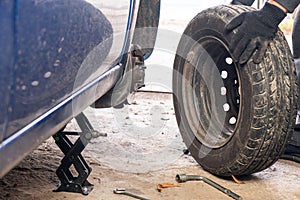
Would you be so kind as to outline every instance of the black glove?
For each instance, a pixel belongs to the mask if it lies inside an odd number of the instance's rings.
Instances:
[[[253,4],[254,0],[232,0],[231,4],[234,5],[244,5],[251,6]]]
[[[235,30],[230,43],[229,47],[233,57],[234,61],[243,64],[247,62],[253,54],[253,59],[254,63],[260,63],[262,60],[267,49],[270,40],[274,38],[275,34],[277,31],[279,23],[286,17],[286,13],[276,6],[266,3],[261,10],[253,11],[249,11],[242,13],[233,19],[227,24],[225,28],[229,31]]]

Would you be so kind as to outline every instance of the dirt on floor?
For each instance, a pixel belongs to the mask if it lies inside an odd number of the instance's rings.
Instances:
[[[214,176],[202,169],[191,156],[182,153],[185,148],[178,129],[172,104],[172,95],[160,93],[138,92],[131,100],[131,104],[121,109],[88,109],[84,112],[98,132],[108,135],[94,138],[83,153],[93,170],[88,181],[94,184],[94,190],[87,196],[79,194],[52,191],[59,182],[55,172],[63,156],[52,138],[46,141],[27,157],[13,170],[0,180],[0,199],[33,199],[37,200],[48,199],[52,200],[75,199],[85,199],[110,200],[119,199],[129,200],[134,198],[127,196],[113,193],[114,188],[125,188],[129,191],[149,199],[185,200],[198,199],[230,199],[232,198],[201,181],[194,181],[182,183],[177,187],[165,188],[160,193],[157,189],[157,184],[164,183],[176,183],[175,176],[180,173],[199,175],[206,177],[238,194],[244,199],[300,199],[300,165],[290,161],[280,160],[268,169],[250,176],[240,178],[243,184],[238,184],[230,178],[226,179]],[[74,120],[67,126],[67,130],[78,130],[78,126]]]

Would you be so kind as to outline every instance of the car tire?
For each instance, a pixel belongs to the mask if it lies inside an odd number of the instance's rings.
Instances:
[[[194,159],[206,170],[216,175],[222,176],[241,175],[248,175],[266,169],[277,161],[283,152],[287,141],[291,135],[294,128],[297,108],[298,88],[293,60],[288,44],[285,39],[283,33],[279,30],[270,44],[263,60],[260,64],[256,64],[250,59],[243,67],[232,61],[228,45],[234,33],[226,31],[224,27],[230,20],[239,14],[252,8],[244,6],[235,6],[229,5],[211,8],[201,12],[188,24],[180,40],[174,61],[173,82],[173,95],[174,107],[177,121],[183,140]]]

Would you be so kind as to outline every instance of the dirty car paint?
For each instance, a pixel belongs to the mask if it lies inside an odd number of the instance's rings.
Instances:
[[[58,117],[54,118],[46,116],[49,111],[58,111],[60,105],[66,105],[71,102],[73,97],[79,97],[82,91],[91,87],[102,79],[107,80],[102,87],[96,89],[103,93],[113,86],[118,75],[123,69],[118,64],[121,60],[129,31],[128,26],[134,18],[133,13],[134,6],[139,4],[133,0],[120,0],[111,2],[103,0],[32,0],[20,1],[5,0],[0,2],[0,23],[1,27],[0,42],[1,49],[0,60],[0,97],[1,103],[0,124],[0,178],[10,167],[4,167],[1,163],[15,164],[46,137],[64,124],[71,111],[65,111]],[[49,119],[50,123],[37,133],[43,137],[25,137],[32,124],[40,124],[39,119]],[[22,155],[9,158],[1,152],[11,152],[10,146],[21,147]],[[76,108],[75,113],[82,111],[83,106]],[[85,98],[93,98],[92,92],[85,92],[90,95]],[[112,75],[106,73],[111,70]],[[54,129],[50,132],[52,124]]]

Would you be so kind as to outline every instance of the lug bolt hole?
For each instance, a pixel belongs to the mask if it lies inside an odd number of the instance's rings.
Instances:
[[[234,62],[233,61],[231,57],[227,57],[226,59],[225,57],[225,62],[229,65],[230,65]]]
[[[227,112],[230,110],[230,105],[227,103],[226,102],[223,106],[224,111]]]
[[[228,72],[226,71],[222,71],[221,74],[222,79],[226,79],[228,76]]]
[[[224,96],[226,95],[227,91],[226,87],[221,87],[221,95]]]
[[[235,117],[231,117],[229,120],[229,124],[234,125],[236,122],[236,118]]]

